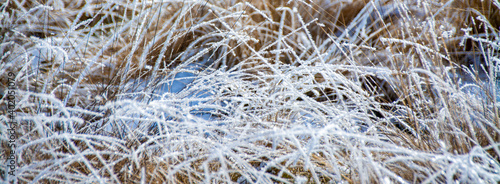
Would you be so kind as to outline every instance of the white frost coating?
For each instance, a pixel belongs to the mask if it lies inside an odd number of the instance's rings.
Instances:
[[[19,166],[14,177],[0,177],[0,182],[49,182],[53,181],[81,183],[184,183],[328,183],[409,183],[413,182],[442,183],[496,183],[500,182],[499,144],[496,135],[500,133],[498,122],[499,79],[498,30],[492,28],[486,16],[474,15],[474,20],[485,25],[487,33],[473,34],[472,30],[436,18],[450,16],[452,2],[438,3],[427,1],[370,1],[344,25],[340,25],[337,8],[352,2],[292,1],[275,4],[268,2],[236,1],[177,0],[121,1],[110,0],[99,2],[76,1],[72,4],[57,1],[50,12],[60,11],[59,26],[46,27],[56,34],[37,39],[39,29],[25,30],[39,20],[28,12],[48,10],[52,5],[13,10],[13,15],[2,14],[1,26],[7,27],[26,20],[26,25],[16,26],[2,34],[0,72],[3,78],[9,72],[16,72],[16,108],[18,124],[15,153]],[[467,39],[478,43],[478,54],[471,55],[457,43],[453,49],[450,43],[461,42],[465,46]],[[1,141],[8,140],[8,115],[0,114]],[[463,63],[474,62],[479,67],[463,66],[446,52],[466,56]],[[4,86],[0,86],[2,93],[1,104],[6,102]],[[7,162],[1,162],[0,171],[7,169]],[[66,7],[72,5],[83,6],[77,10]],[[441,61],[451,61],[451,65],[440,65]],[[425,5],[425,14],[416,10]],[[431,18],[424,24],[420,24],[422,18]]]

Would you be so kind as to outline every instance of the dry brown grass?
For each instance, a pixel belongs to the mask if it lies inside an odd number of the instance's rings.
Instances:
[[[471,161],[475,164],[488,166],[500,163],[500,125],[495,96],[487,86],[478,84],[488,80],[478,72],[472,77],[487,98],[481,100],[465,93],[454,83],[469,79],[464,69],[483,66],[491,72],[489,61],[498,56],[498,49],[486,42],[497,42],[500,24],[500,9],[490,0],[474,0],[430,2],[426,3],[390,1],[377,4],[364,0],[331,3],[322,1],[273,1],[229,1],[171,2],[142,4],[150,1],[140,1],[132,6],[132,1],[66,2],[11,2],[3,9],[11,16],[1,21],[2,76],[8,71],[17,71],[21,98],[17,112],[23,115],[22,126],[35,125],[18,131],[20,151],[18,182],[62,183],[73,182],[151,183],[252,182],[289,183],[303,181],[308,183],[345,182],[352,183],[419,182],[450,182],[444,170],[456,161],[441,156],[448,154],[457,157],[477,153],[478,148],[485,152]],[[235,123],[226,130],[214,128],[212,138],[197,132],[198,128],[186,128],[190,116],[182,114],[185,107],[167,119],[155,109],[171,114],[172,109],[148,106],[160,81],[170,79],[191,64],[209,62],[198,67],[203,75],[212,75],[208,71],[237,71],[243,82],[227,80],[241,86],[231,88],[229,84],[213,85],[223,91],[219,98],[234,102],[234,112],[220,105],[215,116],[226,123]],[[68,57],[41,49],[35,69],[30,49],[53,39]],[[305,127],[316,133],[308,134],[297,130],[294,120],[302,118],[326,129]],[[119,112],[126,118],[114,116],[130,102],[123,96],[133,92],[142,92],[135,97],[137,110]],[[54,7],[53,11],[41,9],[25,19],[23,13],[41,4]],[[226,141],[233,130],[249,140],[245,143]],[[371,12],[365,26],[359,19],[361,13],[374,5],[379,11]],[[143,127],[129,128],[127,122],[152,125],[156,120],[155,134]],[[459,169],[450,171],[452,179],[461,179],[471,173]],[[367,129],[356,134],[349,131],[358,120]],[[391,7],[397,8],[393,13],[381,15]],[[144,109],[145,114],[126,116]],[[178,97],[162,97],[166,103]],[[454,30],[453,37],[446,37],[448,30]],[[26,57],[25,63],[18,62],[17,57]],[[2,149],[10,150],[2,138]],[[252,137],[245,132],[252,132],[262,137]],[[31,70],[36,70],[35,76],[29,76]],[[104,129],[108,126],[113,126],[112,132]],[[462,29],[472,28],[467,35]],[[2,90],[7,86],[2,78]],[[274,129],[288,130],[284,134]],[[165,126],[162,133],[157,126]],[[84,25],[74,25],[89,20]],[[65,121],[75,122],[66,126]],[[345,116],[354,114],[351,120]],[[301,67],[311,70],[296,70]]]

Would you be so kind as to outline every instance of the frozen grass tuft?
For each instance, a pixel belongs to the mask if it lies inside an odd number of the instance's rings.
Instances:
[[[500,122],[499,117],[500,6],[498,0],[412,1],[388,0],[360,1],[197,1],[128,1],[116,0],[94,1],[45,1],[39,2],[8,0],[0,5],[0,66],[1,86],[0,127],[2,146],[1,158],[9,158],[14,153],[17,163],[16,171],[10,176],[7,159],[2,159],[1,181],[19,183],[292,183],[498,183],[500,179]],[[16,82],[16,147],[9,147],[7,81],[9,73],[14,73]]]

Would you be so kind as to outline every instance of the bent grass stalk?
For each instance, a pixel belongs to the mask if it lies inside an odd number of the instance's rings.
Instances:
[[[210,182],[263,183],[308,183],[347,182],[351,183],[422,182],[496,183],[500,181],[500,135],[497,79],[499,52],[500,8],[496,0],[422,1],[381,0],[377,1],[176,1],[109,0],[96,2],[63,0],[36,2],[10,0],[1,5],[0,34],[0,76],[16,73],[17,118],[20,123],[15,156],[19,165],[14,175],[1,174],[2,181],[21,183],[39,182],[114,183],[191,183]],[[1,123],[2,149],[8,140],[7,123]],[[6,77],[2,77],[0,85],[2,107],[5,103]],[[4,108],[0,108],[0,119],[8,119]],[[7,163],[2,162],[1,173],[8,173]]]

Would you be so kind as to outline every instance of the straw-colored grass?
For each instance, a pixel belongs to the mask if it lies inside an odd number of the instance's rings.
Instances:
[[[314,1],[197,1],[106,0],[94,1],[37,1],[7,0],[0,4],[0,93],[0,129],[2,145],[1,181],[23,183],[419,183],[498,183],[500,179],[500,134],[498,78],[500,55],[500,4],[498,0],[412,1],[390,0]],[[15,74],[16,147],[9,147],[8,85],[9,72]],[[17,167],[13,175],[8,174],[9,151],[15,151]]]

